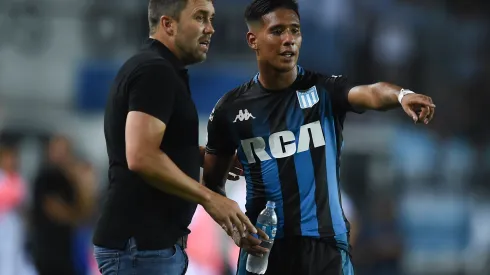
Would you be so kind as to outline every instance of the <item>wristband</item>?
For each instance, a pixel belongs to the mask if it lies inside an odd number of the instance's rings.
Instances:
[[[408,94],[413,94],[414,92],[410,90],[406,89],[401,89],[398,95],[398,100],[400,104],[401,104],[403,97],[407,95]]]

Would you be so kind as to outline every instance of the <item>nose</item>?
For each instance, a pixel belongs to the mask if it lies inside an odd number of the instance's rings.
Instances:
[[[296,40],[296,36],[294,35],[289,31],[288,31],[284,33],[283,40],[283,44],[286,46],[291,46],[295,44]]]
[[[209,35],[210,35],[214,34],[215,30],[214,27],[213,27],[211,22],[207,24],[206,25],[204,29],[204,34]]]

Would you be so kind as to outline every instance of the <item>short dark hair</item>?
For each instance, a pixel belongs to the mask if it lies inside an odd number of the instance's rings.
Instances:
[[[297,0],[255,0],[249,5],[248,5],[245,11],[245,19],[247,23],[250,23],[260,21],[264,15],[272,12],[277,9],[281,8],[290,9],[297,13],[299,18],[299,8]]]
[[[185,8],[189,0],[150,0],[148,7],[148,23],[149,21],[150,35],[155,33],[160,20],[161,16],[165,15],[170,16],[178,20],[181,13]]]

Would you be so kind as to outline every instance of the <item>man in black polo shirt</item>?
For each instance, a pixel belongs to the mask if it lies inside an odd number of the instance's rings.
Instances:
[[[110,165],[109,172],[109,187],[105,204],[94,235],[95,256],[102,274],[184,274],[187,267],[187,258],[184,250],[188,228],[197,204],[201,204],[211,217],[231,235],[235,226],[243,236],[244,224],[251,231],[257,231],[240,209],[237,203],[208,189],[199,183],[201,158],[198,140],[198,115],[190,94],[186,65],[204,61],[208,50],[211,37],[214,32],[211,22],[214,15],[214,8],[211,0],[150,0],[148,11],[150,37],[141,51],[127,61],[120,70],[111,89],[106,109],[104,128]]]

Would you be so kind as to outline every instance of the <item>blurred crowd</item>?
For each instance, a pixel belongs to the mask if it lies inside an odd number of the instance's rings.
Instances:
[[[485,274],[490,268],[490,127],[485,118],[490,95],[490,1],[466,0],[300,0],[303,40],[300,62],[302,66],[326,73],[347,75],[353,83],[391,82],[430,95],[437,106],[435,120],[427,127],[416,126],[401,112],[349,115],[345,127],[341,175],[344,194],[343,207],[353,224],[353,258],[359,275],[436,274]],[[91,232],[107,183],[107,159],[103,134],[103,108],[111,80],[122,61],[134,51],[148,34],[146,1],[122,0],[63,0],[2,0],[0,4],[0,46],[0,237],[0,275],[49,274],[49,266],[65,264],[83,274],[98,274],[91,253]],[[248,0],[215,0],[217,15],[215,21],[216,32],[207,61],[190,69],[193,96],[201,116],[201,144],[205,143],[207,118],[216,101],[229,89],[252,77],[256,70],[255,60],[244,39],[247,30],[241,16]],[[238,249],[199,207],[191,227],[189,250],[191,263],[188,274],[211,275],[234,274]],[[243,179],[227,185],[228,194],[243,207],[245,198]]]
[[[31,183],[27,184],[19,169],[19,149],[14,141],[4,137],[0,150],[0,230],[3,241],[0,247],[0,274],[28,274],[35,269],[40,274],[55,274],[50,271],[53,266],[68,265],[64,270],[78,269],[79,274],[87,274],[90,266],[86,263],[89,258],[88,234],[86,234],[84,228],[89,225],[94,212],[96,193],[96,179],[93,167],[88,163],[74,154],[71,149],[71,143],[65,136],[53,136],[47,141],[43,158]]]

